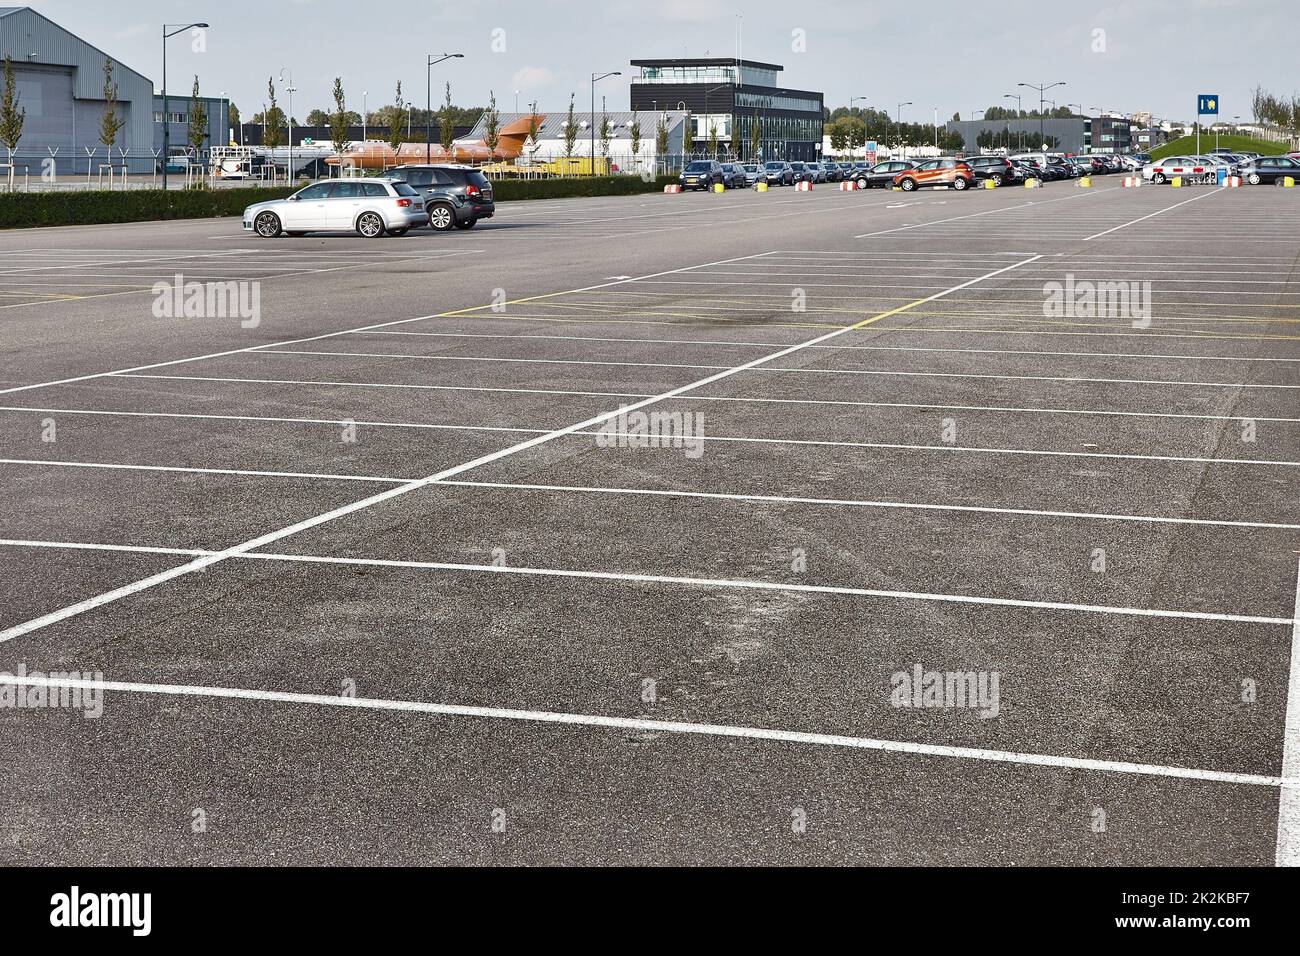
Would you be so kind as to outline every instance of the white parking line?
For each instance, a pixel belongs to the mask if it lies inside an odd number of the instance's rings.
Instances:
[[[1282,771],[1284,778],[1300,778],[1300,569],[1297,578],[1294,627],[1292,628],[1287,701],[1285,715]],[[1275,861],[1278,866],[1300,866],[1300,790],[1289,788],[1280,793]]]
[[[629,731],[702,736],[875,751],[946,759],[973,760],[1078,771],[1149,776],[1216,783],[1283,788],[1283,798],[1293,796],[1300,780],[1253,774],[1056,755],[1027,753],[742,726],[695,723],[650,719],[373,698],[367,698],[197,685],[183,685],[10,675],[4,674],[0,682],[25,687],[73,688],[148,695],[232,700],[431,715],[609,729],[625,733]]]
[[[279,471],[150,465],[117,463],[0,458],[0,465],[24,465],[94,469],[182,473],[239,476],[311,479],[398,484],[406,483],[415,479],[339,474],[288,472]]]
[[[1162,524],[1270,529],[1277,530],[1300,530],[1300,524],[1190,518],[1086,512],[1077,512],[876,500],[839,499],[662,489],[647,489],[597,486],[578,486],[462,480],[448,480],[438,483],[450,486],[541,491],[583,494],[599,494],[679,498],[693,498],[775,504],[933,511],[1063,519],[1094,520]]]

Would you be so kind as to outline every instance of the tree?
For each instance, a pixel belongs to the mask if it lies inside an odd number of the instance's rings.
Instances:
[[[11,58],[7,56],[4,59],[4,89],[0,96],[0,142],[3,142],[9,153],[9,162],[12,166],[14,154],[22,135],[25,118],[25,109],[21,108]]]
[[[187,136],[190,147],[196,155],[209,135],[207,109],[199,98],[200,90],[199,80],[196,74],[193,82],[191,99],[189,107],[189,120],[187,132]]]
[[[496,159],[496,151],[500,141],[500,117],[495,98],[494,91],[490,91],[489,107],[487,108],[483,138],[484,143],[488,148],[492,158]]]
[[[574,155],[578,132],[578,128],[575,113],[575,94],[571,93],[571,99],[568,109],[564,132],[565,157],[571,159]]]
[[[283,125],[284,115],[277,105],[276,100],[276,92],[273,78],[268,78],[268,99],[269,105],[263,112],[263,122],[265,127],[264,138],[264,145],[271,149],[279,148],[281,141],[281,132]]]
[[[450,152],[454,143],[455,133],[455,115],[452,100],[451,86],[448,80],[445,87],[445,102],[440,118],[441,145],[445,151]]]
[[[642,129],[638,112],[634,109],[632,121],[629,128],[631,137],[631,152],[635,166],[637,161],[642,144]]]
[[[609,155],[612,136],[612,129],[610,121],[607,114],[602,114],[602,119],[599,132],[600,140],[600,148],[603,156],[608,157]]]
[[[386,124],[389,130],[388,143],[395,153],[399,148],[403,138],[402,127],[406,119],[406,110],[403,101],[401,82],[396,84],[395,103],[386,110]]]
[[[719,151],[719,132],[715,121],[711,120],[708,132],[708,150],[710,155],[713,159],[717,159]]]
[[[237,106],[232,101],[228,101],[227,106],[227,117],[229,126],[233,129],[240,127],[242,125],[240,112]]]
[[[349,116],[346,107],[344,89],[340,77],[336,77],[333,86],[333,97],[335,104],[335,110],[330,118],[330,128],[332,143],[336,153],[341,155],[348,146]]]
[[[751,118],[750,131],[750,159],[761,159],[762,149],[762,119],[761,114],[757,113]]]
[[[685,116],[683,132],[683,152],[688,156],[692,154],[694,150],[694,122],[691,113],[688,111]]]
[[[656,127],[655,139],[657,156],[662,157],[668,153],[670,142],[669,131],[664,114],[660,114]]]
[[[117,85],[113,80],[113,66],[111,58],[106,57],[103,69],[105,78],[103,90],[105,102],[105,107],[100,126],[101,142],[108,147],[110,154],[110,162],[112,148],[116,143],[117,135],[126,122],[116,113],[118,89]]]

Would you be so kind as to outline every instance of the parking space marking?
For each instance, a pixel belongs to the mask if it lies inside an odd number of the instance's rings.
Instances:
[[[49,467],[180,473],[259,477],[269,477],[400,484],[409,482],[414,479],[342,474],[288,472],[280,471],[174,466],[139,464],[33,459],[0,458],[0,465],[25,465]]]
[[[801,506],[869,508],[985,514],[1007,516],[1075,520],[1084,520],[1282,530],[1300,530],[1300,524],[1108,513],[1102,512],[1079,512],[932,503],[751,494],[672,489],[656,489],[507,482],[476,481],[463,479],[450,479],[438,483],[449,486],[543,491],[562,493],[710,499],[714,500]]]
[[[1203,419],[1210,420],[1273,422],[1300,422],[1300,418],[1290,418],[1253,415],[1220,415],[1184,413],[1150,412],[1110,409],[1071,409],[1051,407],[1019,407],[954,405],[941,402],[923,403],[878,402],[851,400],[776,398],[736,396],[712,396],[690,395],[688,401],[744,402],[777,404],[936,409],[967,411],[995,411],[1055,414]],[[127,373],[109,373],[109,377],[167,379],[236,383],[378,388],[558,395],[644,399],[654,397],[650,393],[577,391],[515,387],[389,383],[198,376],[154,375]],[[841,331],[849,331],[854,327],[846,327]]]
[[[1300,569],[1297,578],[1294,627],[1292,628],[1287,698],[1284,727],[1282,774],[1284,778],[1295,779],[1300,778]],[[1283,789],[1279,797],[1279,804],[1275,861],[1278,866],[1300,866],[1300,790],[1293,786]]]
[[[1,643],[199,570],[231,557],[238,557],[300,532],[367,508],[440,480],[446,479],[529,449],[571,433],[598,425],[613,417],[676,397],[847,333],[1001,275],[1037,260],[1037,256],[1018,261],[942,292],[868,318],[850,327],[835,330],[693,382],[603,413],[574,424],[523,441],[413,482],[394,487],[375,495],[235,545],[215,557],[198,558],[187,564],[155,574],[1,631]],[[468,311],[480,311],[491,306],[482,306]]]
[[[931,378],[949,378],[1006,381],[1036,381],[1081,384],[1119,384],[1244,389],[1300,389],[1300,384],[1283,384],[1186,380],[1101,378],[1092,377],[939,372],[919,370],[883,370],[879,369],[763,366],[757,372],[796,375],[838,375]],[[513,364],[544,364],[638,368],[665,368],[691,370],[719,370],[729,366],[632,361],[586,360],[558,358],[535,358],[396,353],[294,350],[270,348],[259,351],[257,355],[275,355],[405,359],[422,361],[475,362]]]
[[[426,714],[432,715],[645,732],[714,737],[874,751],[959,760],[973,760],[1078,771],[1147,776],[1236,785],[1275,787],[1293,795],[1300,780],[1255,774],[1047,754],[1037,754],[765,728],[493,707],[197,685],[183,685],[11,675],[0,675],[0,682],[27,687],[71,688],[172,697],[189,697]]]

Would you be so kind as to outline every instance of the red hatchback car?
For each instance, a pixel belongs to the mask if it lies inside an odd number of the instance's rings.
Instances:
[[[906,191],[912,191],[921,187],[938,186],[947,186],[959,190],[968,189],[974,182],[974,175],[970,166],[964,161],[950,158],[941,158],[923,162],[912,168],[899,173],[894,180],[894,185]]]

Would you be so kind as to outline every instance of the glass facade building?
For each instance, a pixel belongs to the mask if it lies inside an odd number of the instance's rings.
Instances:
[[[721,152],[745,159],[816,160],[821,143],[824,120],[822,93],[784,88],[778,84],[779,65],[732,58],[685,58],[630,61],[639,71],[631,85],[631,108],[638,111],[689,110],[696,151],[705,151],[712,131],[716,132]]]

